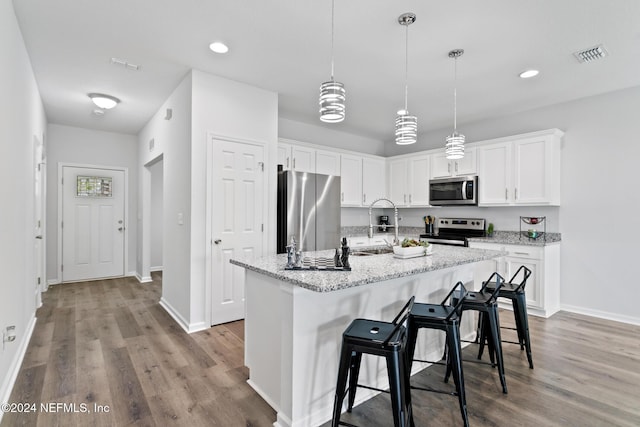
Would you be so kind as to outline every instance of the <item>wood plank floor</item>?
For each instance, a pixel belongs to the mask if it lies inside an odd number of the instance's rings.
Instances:
[[[248,372],[243,363],[243,322],[234,322],[189,335],[184,332],[158,304],[161,292],[161,276],[154,273],[154,283],[141,285],[133,278],[118,279],[52,286],[43,296],[44,303],[37,313],[38,320],[9,402],[36,403],[38,410],[30,413],[5,413],[1,426],[118,426],[133,425],[156,426],[271,426],[276,414],[246,383]],[[478,426],[640,426],[640,327],[561,312],[549,319],[530,317],[535,370],[529,370],[524,353],[515,345],[505,344],[505,365],[509,395],[502,394],[496,371],[485,365],[466,362],[464,366],[470,424]],[[455,426],[461,424],[456,397],[416,391],[412,394],[416,426]],[[389,397],[382,394],[357,407],[342,419],[365,427],[392,426]],[[433,366],[412,377],[414,383],[442,388],[442,367]],[[64,403],[76,406],[46,413],[39,408],[41,403]],[[513,325],[511,312],[501,312],[503,326]],[[475,351],[473,344],[464,350],[465,358],[472,359]]]

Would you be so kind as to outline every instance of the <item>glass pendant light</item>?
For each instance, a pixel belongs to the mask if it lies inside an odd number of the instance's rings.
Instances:
[[[345,108],[346,92],[343,84],[334,80],[334,6],[335,0],[332,0],[331,42],[331,80],[322,83],[320,87],[319,106],[320,120],[329,123],[335,123],[342,122],[345,117]]]
[[[464,157],[464,150],[465,136],[457,132],[457,93],[456,89],[457,81],[457,59],[464,53],[464,49],[456,49],[449,52],[448,56],[454,59],[454,126],[453,133],[446,137],[446,141],[445,150],[447,159],[460,159]]]
[[[417,140],[417,117],[410,115],[407,107],[408,101],[408,26],[415,22],[416,18],[415,14],[410,12],[401,15],[398,19],[399,24],[404,25],[406,29],[405,75],[405,102],[404,109],[398,110],[395,122],[395,140],[397,145],[407,145],[415,143]]]

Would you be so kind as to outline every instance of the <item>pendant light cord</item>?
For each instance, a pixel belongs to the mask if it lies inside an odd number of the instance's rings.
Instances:
[[[458,57],[457,55],[454,59],[454,133],[456,133],[457,129],[457,61]]]
[[[331,29],[331,79],[333,82],[334,78],[334,18],[335,4],[335,0],[332,0],[332,8]]]
[[[406,44],[405,57],[405,106],[404,111],[405,109],[405,114],[408,114],[408,29],[409,25],[405,25],[406,33],[406,41],[405,46]]]

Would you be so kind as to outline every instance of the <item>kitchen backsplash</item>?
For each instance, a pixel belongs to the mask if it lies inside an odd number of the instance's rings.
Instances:
[[[520,216],[547,216],[547,232],[561,232],[559,207],[495,207],[491,208],[477,207],[443,207],[441,208],[400,208],[398,211],[400,219],[400,235],[404,227],[424,229],[423,217],[427,215],[442,217],[483,218],[489,223],[493,223],[496,231],[518,231],[520,226]],[[358,235],[366,235],[369,221],[368,208],[342,208],[341,215],[341,224],[343,230],[352,228],[357,229],[361,228],[365,231]],[[390,223],[393,223],[393,209],[374,209],[372,213],[373,224],[377,225],[379,215],[389,215]]]

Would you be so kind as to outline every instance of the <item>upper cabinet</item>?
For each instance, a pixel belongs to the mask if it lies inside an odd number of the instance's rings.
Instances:
[[[412,207],[429,206],[428,182],[430,175],[430,155],[417,155],[410,157],[393,158],[388,160],[388,191],[389,197],[397,206]]]
[[[328,151],[320,150],[316,150],[315,157],[315,172],[319,174],[338,176],[342,175],[341,174],[341,157],[339,153]]]
[[[375,200],[386,196],[386,176],[385,159],[381,158],[374,158],[362,157],[362,202],[363,206],[369,206],[369,204]]]
[[[431,159],[431,178],[444,178],[462,175],[477,175],[476,147],[465,147],[465,154],[462,159],[454,160],[447,159],[445,151],[436,153],[430,155]]]
[[[278,145],[277,156],[278,164],[282,165],[284,170],[293,170],[303,172],[316,173],[316,150],[306,147],[279,142]]]
[[[478,146],[478,170],[479,206],[536,205],[560,205],[560,141],[563,133],[556,129],[545,131],[503,139],[499,142]]]
[[[361,206],[363,194],[362,189],[363,178],[362,173],[362,157],[353,155],[341,154],[341,206],[352,206],[357,207]]]
[[[382,158],[373,158],[347,154],[341,154],[341,194],[342,206],[349,207],[365,207],[375,200],[385,196],[385,160]]]

